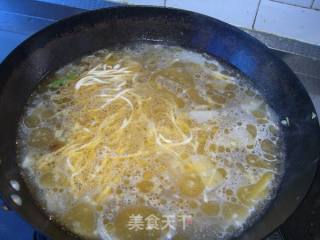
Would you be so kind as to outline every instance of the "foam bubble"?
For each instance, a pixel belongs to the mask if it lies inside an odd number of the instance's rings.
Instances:
[[[156,80],[159,85],[186,103],[180,111],[206,131],[201,150],[196,154],[186,151],[187,159],[191,159],[192,167],[200,171],[201,181],[206,182],[203,193],[198,196],[183,196],[179,189],[179,179],[183,173],[183,168],[179,165],[160,173],[157,169],[163,168],[167,169],[174,164],[173,159],[158,159],[152,156],[147,159],[148,163],[146,167],[135,166],[124,158],[125,164],[113,167],[111,173],[113,177],[121,176],[121,181],[109,186],[113,193],[99,209],[99,218],[108,218],[111,222],[119,210],[129,205],[139,204],[139,202],[157,209],[163,214],[177,214],[183,212],[196,216],[190,237],[197,239],[203,239],[213,236],[218,239],[226,239],[236,233],[241,232],[246,225],[263,211],[265,207],[274,195],[280,180],[283,157],[281,151],[273,153],[275,160],[267,160],[261,146],[261,141],[267,139],[276,145],[281,142],[277,116],[265,102],[262,97],[248,82],[241,74],[207,55],[203,55],[178,48],[143,44],[138,46],[128,47],[114,51],[120,56],[129,56],[144,66],[149,75],[155,75],[168,68],[175,66],[172,76],[160,75]],[[27,171],[28,181],[37,191],[37,195],[48,211],[58,218],[71,208],[77,201],[71,194],[67,188],[46,188],[42,186],[40,180],[42,173],[38,172],[34,167],[39,157],[47,152],[28,146],[28,139],[32,131],[22,124],[20,133],[21,167]],[[62,93],[56,89],[48,92],[36,92],[31,99],[25,115],[32,114],[46,102],[51,104],[55,118],[49,121],[41,121],[38,127],[48,127],[60,133],[56,137],[67,139],[67,128],[71,127],[69,121],[69,112],[61,110],[67,105],[71,106],[73,102],[63,103],[55,102],[55,97]],[[253,205],[249,207],[242,203],[237,195],[240,188],[258,182],[264,174],[271,171],[275,173],[274,177],[268,183],[268,195],[263,199],[257,200]],[[264,162],[278,162],[272,170],[251,165],[246,160],[247,154],[255,154]],[[101,62],[111,52],[103,50],[78,61],[83,64],[93,65]],[[219,210],[216,216],[207,216],[199,206],[210,201],[217,202]],[[93,169],[98,173],[102,171],[99,161],[103,161],[110,153],[110,149],[102,146],[96,154],[96,164]],[[67,178],[68,174],[65,170],[68,165],[67,160],[63,166],[54,163],[47,166],[53,172],[57,174],[54,181],[58,180],[57,175],[63,173]],[[62,76],[70,70],[84,72],[89,68],[79,68],[80,64],[73,63],[55,73]],[[96,194],[95,190],[91,188],[80,200],[95,206],[94,198]],[[196,128],[192,133],[198,141],[194,146],[200,148],[201,136]],[[230,217],[228,211],[235,206],[240,210]],[[255,136],[246,128],[249,124],[255,127]],[[110,106],[110,112],[117,112],[117,106]],[[185,78],[177,79],[182,74],[191,79],[189,83]],[[209,176],[215,175],[219,176],[213,183]],[[139,86],[146,84],[148,80],[142,79]],[[197,203],[190,206],[191,199]],[[188,68],[179,68],[187,64]],[[163,167],[161,161],[166,161]],[[147,178],[147,172],[152,174]],[[194,73],[188,71],[193,68]],[[78,189],[83,187],[80,183]],[[138,186],[143,181],[143,186]]]

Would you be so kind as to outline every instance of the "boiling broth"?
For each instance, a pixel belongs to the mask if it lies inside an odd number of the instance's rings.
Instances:
[[[175,47],[149,44],[141,44],[111,50],[103,49],[66,66],[49,76],[31,96],[20,125],[19,150],[21,154],[21,165],[30,186],[37,191],[37,197],[47,211],[57,221],[73,232],[88,239],[227,239],[241,232],[252,220],[259,215],[274,196],[282,175],[283,155],[278,118],[249,80],[230,67],[210,56]]]

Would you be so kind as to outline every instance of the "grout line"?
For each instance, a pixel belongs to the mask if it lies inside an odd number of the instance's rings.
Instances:
[[[4,10],[1,10],[0,8],[0,13],[8,14],[10,15],[19,16],[31,18],[42,20],[45,20],[49,22],[55,22],[59,20],[59,19],[48,18],[37,16],[25,14],[24,13],[12,12]]]
[[[17,34],[25,37],[25,39],[29,38],[32,33],[24,33],[17,31],[9,29],[4,29],[0,27],[0,31],[4,32],[8,32]],[[41,28],[35,31],[35,32],[39,31],[44,28],[47,26],[45,26]],[[10,51],[10,52],[14,50],[13,49],[11,50]],[[1,59],[0,61],[1,63]]]
[[[262,0],[259,0],[258,7],[257,5],[257,9],[252,25],[252,29],[254,29],[254,27],[256,20],[259,10],[260,6]]]
[[[301,6],[296,4],[291,3],[281,2],[281,0],[271,0],[269,1],[275,2],[280,4],[292,6],[306,9],[309,9],[316,10],[312,8],[313,2],[310,7]],[[315,0],[313,0],[314,3]]]

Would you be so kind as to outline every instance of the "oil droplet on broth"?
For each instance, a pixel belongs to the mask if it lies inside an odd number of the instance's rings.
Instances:
[[[210,201],[212,202],[206,202],[201,205],[201,208],[202,212],[206,214],[206,215],[215,216],[213,215],[218,215],[219,213],[220,207],[218,202],[214,202]]]
[[[70,228],[74,231],[79,233],[84,236],[91,237],[91,235],[94,231],[96,227],[95,211],[94,211],[93,207],[89,204],[83,203],[79,203],[70,208],[62,217],[62,221]]]
[[[101,50],[66,66],[50,76],[29,101],[20,129],[19,148],[23,168],[30,186],[38,190],[38,197],[46,209],[55,219],[80,236],[91,239],[100,239],[99,220],[103,220],[104,229],[113,239],[160,239],[169,234],[174,239],[202,239],[211,238],[226,239],[240,231],[254,214],[259,215],[281,180],[283,156],[281,149],[281,137],[275,113],[269,108],[260,95],[248,82],[246,78],[213,58],[176,47],[146,44],[110,50]],[[176,220],[176,232],[163,227],[164,221],[169,214]],[[158,225],[147,229],[151,215]],[[138,217],[142,221],[136,230],[132,224]],[[190,226],[181,220],[189,219]],[[188,229],[182,230],[183,224]]]

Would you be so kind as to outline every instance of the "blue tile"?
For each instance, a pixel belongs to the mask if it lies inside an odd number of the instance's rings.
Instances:
[[[6,56],[17,46],[24,40],[29,36],[21,34],[11,32],[3,31],[0,30],[0,43],[1,41],[0,48],[0,64]],[[0,219],[1,221],[1,216]]]
[[[164,0],[117,0],[119,1],[114,0],[117,2],[121,3],[125,3],[135,5],[145,5],[160,6],[164,6],[165,2]]]
[[[19,0],[7,0],[5,1],[0,1],[0,11],[17,14],[24,15],[41,18],[55,20],[61,19],[78,13],[84,10],[80,9],[53,4],[32,0],[23,1]]]
[[[40,30],[45,27],[54,22],[53,20],[23,15],[13,13],[1,12],[0,10],[0,30],[4,31],[8,31],[22,34],[26,34],[28,35]]]
[[[320,11],[280,3],[268,0],[262,0],[259,9],[254,27],[254,29],[259,31],[266,32],[285,37],[313,44],[320,45],[320,33],[319,29],[320,17]]]
[[[91,10],[108,7],[117,6],[120,4],[118,3],[109,1],[101,0],[39,0],[37,1],[43,2],[61,5],[72,7],[80,8],[82,9]]]
[[[33,240],[33,235],[34,229],[27,223],[14,211],[4,211],[1,207],[0,209],[0,234],[1,232],[0,239],[3,240]],[[2,205],[2,201],[0,198],[0,206]]]
[[[255,16],[257,11],[259,0],[241,0],[243,1],[235,0],[214,0],[216,1],[208,0],[167,0],[166,5],[168,7],[173,7],[178,8],[185,9],[197,12],[210,16],[234,25],[243,27],[248,28],[252,28]]]
[[[287,4],[289,4],[297,6],[305,7],[310,8],[313,2],[313,0],[273,0],[275,1]]]

